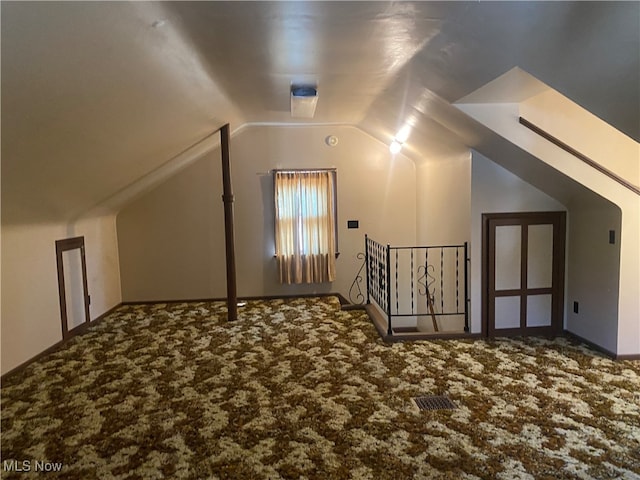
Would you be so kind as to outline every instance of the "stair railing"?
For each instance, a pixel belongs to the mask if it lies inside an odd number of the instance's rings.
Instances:
[[[393,319],[403,317],[431,317],[434,332],[439,332],[438,320],[453,316],[464,317],[464,332],[469,333],[468,265],[470,260],[468,254],[468,243],[452,245],[401,247],[382,245],[365,235],[364,264],[359,271],[353,285],[359,284],[362,268],[366,268],[366,303],[370,304],[372,300],[380,307],[387,317],[387,335],[394,335]]]

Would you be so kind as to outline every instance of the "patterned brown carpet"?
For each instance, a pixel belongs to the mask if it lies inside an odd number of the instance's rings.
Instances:
[[[383,344],[363,311],[341,311],[337,298],[250,301],[235,324],[226,323],[223,302],[124,306],[82,335],[4,382],[2,389],[2,478],[93,479],[494,479],[640,479],[640,363],[613,361],[565,339],[548,340],[442,341]],[[412,398],[423,395],[448,395],[459,408],[453,410],[419,411]]]

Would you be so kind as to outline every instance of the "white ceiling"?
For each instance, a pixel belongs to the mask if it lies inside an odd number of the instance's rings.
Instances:
[[[293,123],[289,113],[289,85],[306,81],[318,85],[319,99],[314,122],[354,124],[385,142],[407,121],[415,128],[406,151],[413,157],[445,156],[480,141],[481,130],[451,105],[517,65],[636,140],[640,140],[640,3],[634,2],[73,2],[2,2],[2,223],[71,219],[138,181],[226,122],[236,127],[248,122]]]

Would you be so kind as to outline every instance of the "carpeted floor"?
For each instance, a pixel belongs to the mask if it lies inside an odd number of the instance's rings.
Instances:
[[[431,341],[388,345],[381,342],[364,311],[341,311],[337,298],[250,301],[235,324],[226,323],[223,302],[123,306],[85,334],[3,382],[2,391],[2,478],[127,479],[396,479],[640,479],[640,363],[615,362],[567,340]],[[412,399],[422,395],[448,395],[459,408],[453,410],[419,411]]]

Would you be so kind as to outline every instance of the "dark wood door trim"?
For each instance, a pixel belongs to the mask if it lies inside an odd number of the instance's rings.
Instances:
[[[491,298],[496,297],[520,294],[523,300],[528,295],[552,293],[552,324],[548,327],[526,327],[526,303],[521,300],[521,321],[520,328],[514,329],[500,329],[500,334],[509,335],[523,333],[525,327],[530,332],[542,335],[555,335],[562,331],[562,324],[564,308],[565,253],[566,233],[566,212],[562,211],[552,212],[518,212],[482,214],[482,263],[481,267],[482,283],[481,289],[482,335],[490,337],[495,335],[496,330],[489,320],[494,312],[495,305]],[[544,225],[553,224],[553,245],[552,288],[546,288],[526,289],[527,268],[525,255],[521,255],[522,260],[521,269],[521,289],[517,289],[501,291],[489,291],[495,284],[494,272],[489,267],[490,258],[495,258],[495,243],[492,236],[495,226],[522,225],[522,252],[526,252],[528,245],[528,226],[533,225]]]
[[[83,330],[90,321],[88,288],[85,253],[84,237],[75,237],[56,241],[55,244],[56,248],[57,270],[62,331],[63,341],[73,336]],[[68,318],[66,300],[66,291],[64,277],[64,271],[63,252],[76,249],[80,249],[82,278],[85,320],[86,321],[70,330],[68,327]]]

